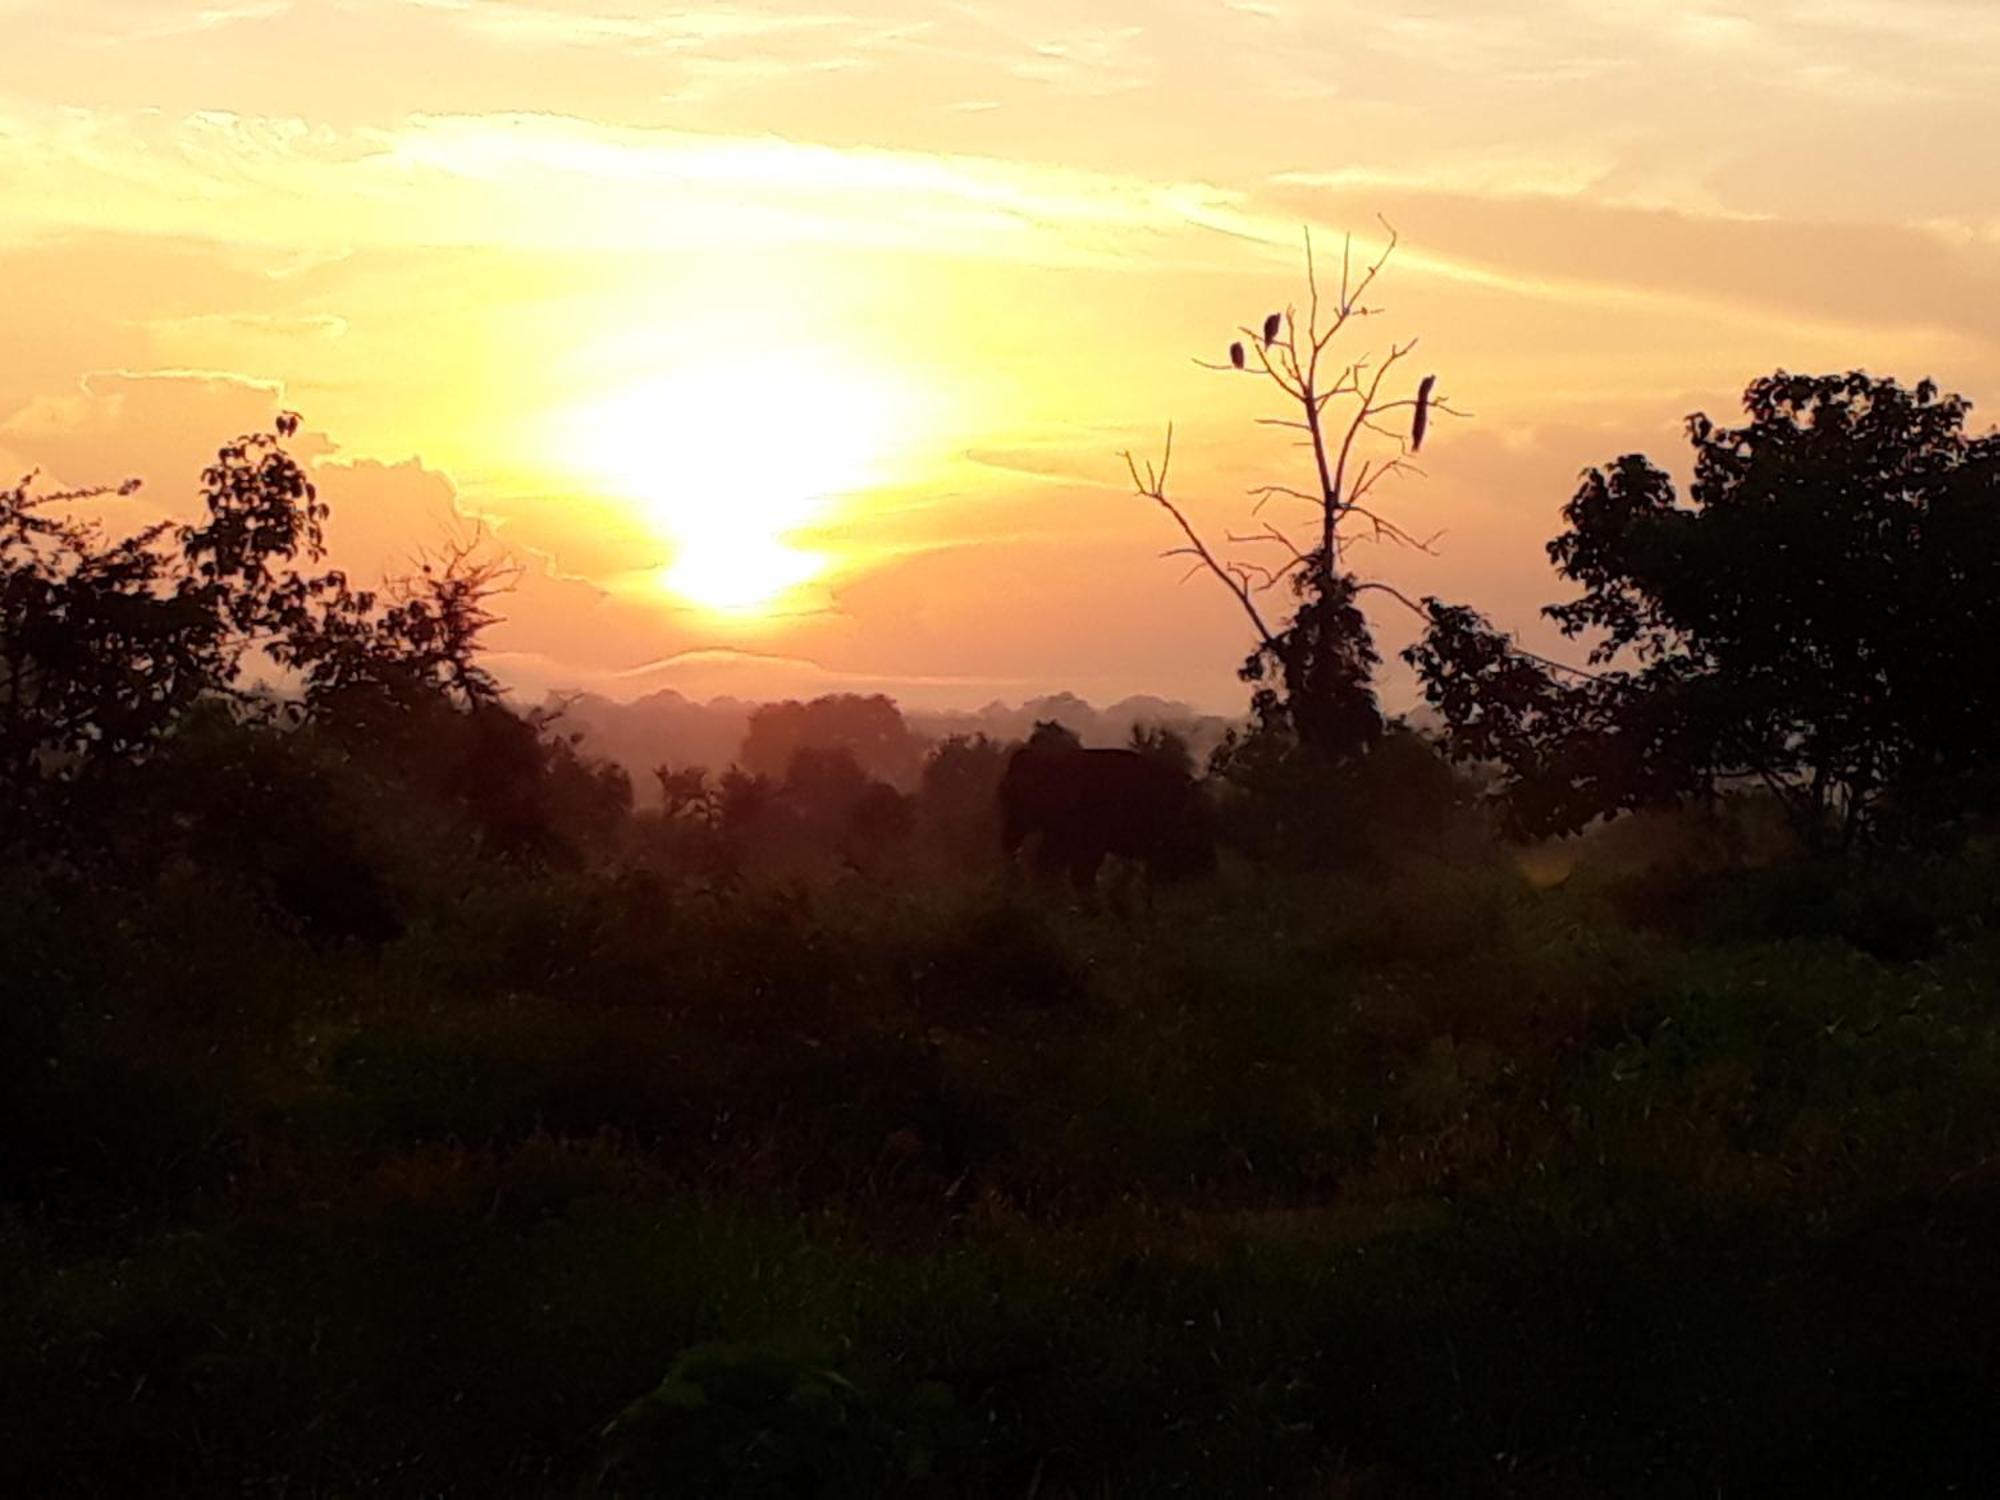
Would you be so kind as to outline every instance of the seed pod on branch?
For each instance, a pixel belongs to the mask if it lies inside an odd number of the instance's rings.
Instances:
[[[1433,374],[1426,376],[1420,384],[1416,398],[1412,424],[1411,451],[1415,453],[1420,451],[1427,430],[1431,395],[1437,376]]]

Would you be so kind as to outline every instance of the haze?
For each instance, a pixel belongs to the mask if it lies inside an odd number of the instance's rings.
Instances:
[[[1119,450],[1150,450],[1176,421],[1179,495],[1216,531],[1244,517],[1249,484],[1297,477],[1259,388],[1202,371],[1239,325],[1301,293],[1301,236],[1371,248],[1385,215],[1406,247],[1382,282],[1380,337],[1411,337],[1475,420],[1444,428],[1389,504],[1439,555],[1386,551],[1366,564],[1408,590],[1472,598],[1541,649],[1557,649],[1533,610],[1552,590],[1542,547],[1580,468],[1637,447],[1671,460],[1686,412],[1728,410],[1747,379],[1778,366],[1931,377],[1978,400],[2000,389],[1999,11],[1979,0],[1789,0],[1736,11],[1648,1],[1379,7],[1238,0],[998,4],[659,5],[617,0],[0,0],[0,468],[77,483],[143,476],[131,519],[184,512],[205,454],[288,405],[304,412],[343,560],[375,570],[479,521],[527,564],[491,660],[514,688],[768,696],[862,688],[941,708],[1066,688],[1101,701],[1145,691],[1233,711],[1243,627],[1220,592],[1162,560],[1161,515],[1130,495]]]

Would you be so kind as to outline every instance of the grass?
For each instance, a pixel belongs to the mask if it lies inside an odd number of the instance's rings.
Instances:
[[[224,888],[183,870],[114,905],[19,874],[5,906],[8,1122],[0,1248],[0,1430],[17,1492],[45,1494],[1328,1496],[1970,1492],[2000,1456],[1998,943],[1969,916],[1910,951],[1775,919],[1663,925],[1607,884],[1534,889],[1504,866],[1416,862],[1395,871],[1285,878],[1256,871],[1089,908],[999,882],[774,890],[585,871],[535,882],[497,870],[429,897],[380,951],[316,946],[259,922]]]

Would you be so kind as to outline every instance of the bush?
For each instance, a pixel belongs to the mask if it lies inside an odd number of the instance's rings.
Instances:
[[[1224,839],[1260,864],[1319,870],[1376,869],[1414,858],[1478,864],[1496,860],[1497,850],[1483,820],[1475,786],[1446,762],[1421,734],[1393,725],[1368,752],[1344,763],[1330,763],[1275,731],[1261,730],[1225,742],[1212,759],[1210,778]]]

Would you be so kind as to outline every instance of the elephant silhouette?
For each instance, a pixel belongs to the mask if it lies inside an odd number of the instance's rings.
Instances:
[[[1153,879],[1173,880],[1211,873],[1216,862],[1213,834],[1199,789],[1185,773],[1158,758],[1127,749],[1088,749],[1040,738],[1015,751],[1008,763],[998,791],[1004,849],[1013,858],[1026,848],[1033,867],[1043,874],[1065,873],[1079,888],[1093,885],[1106,858],[1113,855],[1142,862]]]

